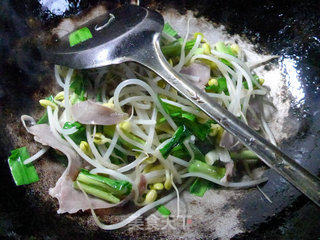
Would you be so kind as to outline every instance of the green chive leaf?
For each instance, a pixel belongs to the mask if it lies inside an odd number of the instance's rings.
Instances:
[[[158,205],[156,208],[158,212],[162,215],[166,217],[171,215],[171,211],[163,205]]]
[[[79,29],[75,31],[70,34],[69,35],[69,42],[71,47],[80,43],[86,41],[91,38],[93,37],[89,29],[90,28],[85,27],[80,29]]]
[[[26,165],[22,162],[27,159],[31,157],[26,147],[22,147],[11,151],[11,154],[8,160],[9,165],[14,181],[17,186],[30,184],[31,183],[37,182],[39,179],[38,175],[35,168],[31,163]]]
[[[173,37],[176,37],[178,35],[177,31],[175,31],[169,23],[165,23],[164,25],[163,32],[164,32],[169,35]]]

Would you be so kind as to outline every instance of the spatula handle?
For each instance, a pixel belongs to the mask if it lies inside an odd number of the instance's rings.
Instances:
[[[144,51],[144,55],[139,57],[139,61],[138,62],[146,66],[155,72],[165,80],[173,87],[229,132],[236,137],[249,149],[257,154],[265,164],[272,168],[307,196],[320,207],[320,179],[309,172],[293,159],[289,157],[279,149],[257,133],[241,121],[228,111],[219,105],[214,99],[210,97],[202,90],[197,87],[189,80],[185,78],[172,69],[162,54],[157,38],[155,37],[153,45],[150,49]]]

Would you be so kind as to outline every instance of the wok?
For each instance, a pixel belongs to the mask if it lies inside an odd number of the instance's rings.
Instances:
[[[65,25],[60,24],[63,18],[71,17],[68,22],[75,25],[98,12],[129,3],[129,1],[31,1],[3,0],[0,4],[0,36],[1,56],[0,105],[1,109],[0,132],[1,159],[0,204],[0,236],[16,239],[89,239],[93,238],[100,239],[139,239],[143,237],[149,239],[176,239],[180,237],[191,239],[233,238],[238,239],[274,238],[279,239],[314,239],[320,236],[320,210],[311,203],[287,182],[270,169],[264,173],[270,180],[260,188],[268,195],[272,202],[268,202],[257,189],[232,191],[219,189],[211,191],[205,199],[185,197],[192,215],[190,224],[187,228],[168,231],[147,229],[121,230],[109,232],[102,231],[95,227],[89,213],[79,213],[75,215],[56,215],[56,202],[47,195],[48,188],[57,181],[60,164],[49,154],[35,164],[39,172],[40,182],[26,187],[14,187],[7,164],[7,158],[11,149],[27,145],[31,153],[37,150],[37,147],[18,121],[21,114],[28,114],[39,117],[42,109],[37,106],[37,101],[56,89],[53,78],[52,66],[40,57],[38,48],[41,40],[52,39],[52,29],[66,32]],[[312,1],[272,1],[268,2],[254,1],[186,1],[142,1],[141,5],[157,10],[169,18],[179,20],[186,16],[197,17],[196,26],[203,30],[211,31],[206,22],[218,29],[224,26],[223,36],[238,39],[249,46],[254,46],[254,54],[272,54],[280,57],[260,70],[269,73],[270,86],[279,109],[273,126],[278,132],[277,136],[279,147],[313,173],[319,175],[320,131],[320,66],[319,62],[320,52],[319,15],[320,5]],[[112,215],[118,215],[123,211],[128,215],[133,208],[128,206],[123,210],[113,210]],[[116,217],[108,220],[110,222],[116,221]],[[196,209],[199,214],[195,214],[191,209]]]

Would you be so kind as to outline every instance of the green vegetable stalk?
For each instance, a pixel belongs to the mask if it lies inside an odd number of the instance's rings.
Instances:
[[[180,55],[183,42],[183,38],[179,38],[179,39],[161,47],[162,53],[167,57],[173,57],[178,56]],[[196,40],[197,39],[194,39],[187,41],[185,47],[185,51],[190,51],[194,45]]]
[[[74,188],[79,189],[79,183],[83,190],[87,193],[108,201],[114,203],[120,202],[120,199],[131,193],[132,187],[131,183],[121,180],[116,180],[112,179],[102,176],[94,174],[90,174],[88,170],[82,168],[74,184]]]
[[[174,30],[170,24],[166,23],[165,23],[163,28],[163,32],[173,37],[177,37],[178,35],[177,31]]]
[[[120,199],[116,197],[111,194],[100,189],[84,183],[79,181],[75,181],[73,185],[75,189],[81,190],[80,189],[81,186],[81,188],[82,190],[89,194],[99,198],[107,201],[111,203],[115,203],[115,204],[120,202]],[[78,186],[80,185],[80,187]]]
[[[249,150],[244,150],[240,152],[231,152],[230,155],[232,159],[236,159],[240,160],[245,159],[259,159],[259,157],[253,152]]]
[[[225,170],[226,171],[224,167],[212,166],[209,165],[204,162],[196,160],[192,162],[188,168],[188,171],[191,172],[197,172],[205,174],[217,179],[219,179],[219,180],[223,178],[225,174]]]

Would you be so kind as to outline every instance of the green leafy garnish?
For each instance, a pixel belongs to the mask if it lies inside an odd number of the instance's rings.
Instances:
[[[173,148],[170,154],[175,157],[181,158],[182,159],[186,159],[190,157],[189,153],[184,145],[180,143],[181,144],[179,144]]]
[[[210,120],[203,124],[198,122],[195,115],[191,113],[183,111],[181,108],[162,101],[160,97],[159,100],[161,104],[164,109],[173,119],[178,126],[182,126],[182,125],[186,126],[189,131],[202,141],[204,141],[210,132],[211,123],[215,122],[212,120]],[[159,119],[158,123],[160,124],[166,121],[164,117]]]
[[[187,159],[191,157],[188,151],[184,145],[182,144],[184,143],[181,143],[179,144],[173,148],[170,154],[173,156],[183,159]],[[194,159],[197,160],[205,162],[205,157],[201,151],[196,147],[197,146],[189,142],[189,144],[194,155]]]
[[[177,31],[174,30],[169,23],[165,23],[164,25],[163,32],[164,32],[169,35],[173,37],[177,37],[178,34]]]
[[[43,124],[48,123],[48,116],[46,111],[41,118],[37,121],[37,124]]]
[[[179,38],[179,39],[161,47],[162,53],[167,57],[173,57],[178,56],[180,55],[183,42],[183,38]],[[190,51],[194,45],[196,40],[197,39],[194,39],[187,41],[185,47],[185,51]]]
[[[235,53],[234,53],[230,47],[231,46],[227,46],[224,42],[219,42],[214,46],[216,46],[216,50],[219,52],[225,53],[233,56],[236,57]],[[232,64],[228,61],[227,60],[222,58],[222,59],[219,60],[232,68]]]
[[[80,43],[86,41],[91,38],[93,37],[89,29],[90,28],[85,27],[80,29],[79,29],[75,31],[70,34],[69,35],[69,43],[71,47]]]
[[[205,157],[204,155],[197,146],[191,143],[189,144],[194,154],[194,160],[198,160],[204,162],[205,162]]]
[[[190,187],[189,192],[194,195],[201,197],[203,197],[203,196],[208,189],[210,188],[211,184],[211,182],[205,179],[200,178],[196,178],[196,179],[192,185]]]
[[[207,86],[206,88],[205,88],[207,92],[222,93],[223,91],[226,95],[230,95],[229,94],[227,86],[226,78],[224,77],[219,77],[217,80],[218,84],[216,85]]]
[[[224,42],[219,42],[215,44],[217,51],[231,55],[235,57],[236,56],[235,54],[230,47],[231,46],[227,46]]]
[[[210,132],[211,124],[211,123],[215,122],[212,120],[208,120],[206,123],[202,124],[197,121],[190,121],[189,119],[179,118],[174,118],[174,120],[177,124],[178,125],[185,125],[198,139],[202,141],[206,140],[207,137]]]
[[[14,180],[17,186],[30,184],[31,183],[37,182],[39,179],[38,175],[35,168],[31,163],[26,165],[22,162],[27,159],[31,157],[26,147],[22,147],[11,151],[11,155],[8,159],[9,166]]]
[[[211,182],[205,179],[200,178],[196,178],[196,179],[192,185],[191,185],[189,190],[190,192],[191,193],[197,196],[202,197],[206,191],[210,188],[211,184]],[[190,144],[190,146],[194,154],[194,161],[198,161],[206,163],[205,162],[205,157],[203,153],[193,144]],[[193,169],[194,167],[194,166],[190,168]],[[194,164],[194,162],[190,164]]]
[[[171,215],[171,211],[163,205],[158,205],[156,208],[158,212],[162,215],[166,217]]]
[[[86,100],[85,96],[86,90],[87,92],[88,83],[84,78],[82,74],[76,74],[73,80],[70,85],[70,87],[76,95],[77,96],[74,96],[75,99],[71,102],[75,103],[78,101],[84,101]]]
[[[194,114],[188,113],[183,113],[182,112],[181,117],[191,121],[191,122],[195,122],[196,120],[196,116]]]
[[[86,134],[85,127],[81,124],[79,122],[69,123],[71,122],[66,122],[63,127],[63,129],[70,129],[74,127],[76,127],[78,129],[75,133],[68,135],[75,143],[79,145],[81,141],[85,141],[86,139]]]
[[[167,158],[174,147],[175,147],[179,144],[181,144],[186,137],[190,136],[190,133],[185,126],[180,126],[176,131],[168,143],[163,147],[160,150],[161,153],[164,158]]]

